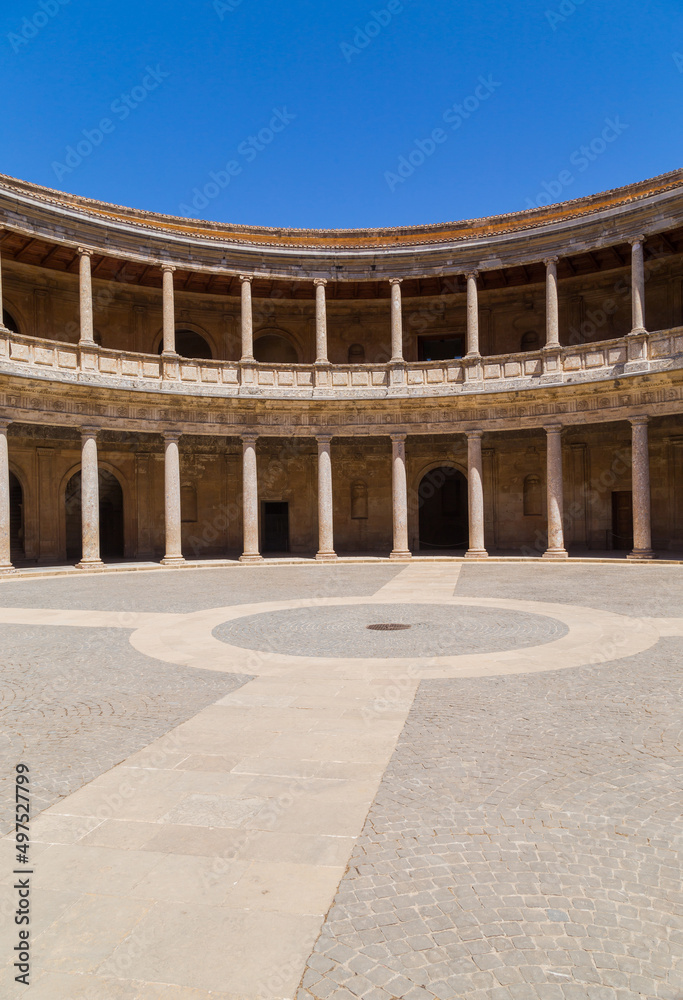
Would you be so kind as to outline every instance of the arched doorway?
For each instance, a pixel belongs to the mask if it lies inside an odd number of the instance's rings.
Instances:
[[[176,329],[175,334],[175,346],[177,354],[182,358],[196,360],[212,360],[212,355],[211,346],[203,336],[195,331],[187,329]],[[163,338],[158,345],[158,353],[161,354],[163,350]]]
[[[108,470],[100,468],[98,476],[99,486],[100,554],[102,559],[122,559],[124,554],[123,493],[121,486],[116,477]],[[66,553],[68,561],[79,561],[82,552],[81,517],[81,473],[79,469],[68,481],[65,493],[66,521]]]
[[[20,480],[10,471],[9,480],[10,512],[10,558],[13,563],[22,560],[25,554],[24,535],[24,514],[23,491]]]
[[[418,489],[419,507],[419,546],[421,550],[435,550],[466,549],[469,545],[467,480],[461,472],[451,466],[441,466],[428,471],[421,481]]]
[[[254,343],[254,357],[257,362],[279,364],[298,364],[298,356],[295,346],[285,337],[278,334],[264,334],[256,339]]]

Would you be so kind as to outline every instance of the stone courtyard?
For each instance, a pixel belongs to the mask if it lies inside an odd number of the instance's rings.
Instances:
[[[6,579],[0,585],[2,775],[11,779],[17,762],[30,765],[32,796],[32,986],[13,982],[14,906],[13,788],[3,784],[0,854],[1,995],[39,1000],[538,1000],[679,1000],[683,995],[683,924],[680,861],[682,583],[680,565],[425,562],[407,564],[269,565]]]

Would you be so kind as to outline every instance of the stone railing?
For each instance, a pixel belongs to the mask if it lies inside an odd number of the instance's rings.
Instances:
[[[246,363],[214,360],[163,359],[159,356],[112,350],[94,345],[82,346],[29,337],[0,329],[0,372],[29,378],[123,389],[220,396],[261,396],[265,398],[380,398],[386,396],[433,396],[475,392],[515,391],[543,386],[583,382],[683,367],[683,326],[669,330],[596,343],[516,354],[433,362],[344,365],[291,365]]]

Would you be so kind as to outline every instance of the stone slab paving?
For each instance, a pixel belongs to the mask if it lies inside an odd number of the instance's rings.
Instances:
[[[36,813],[86,784],[251,678],[190,669],[149,658],[130,647],[128,630],[0,625],[0,833],[8,832],[14,816],[13,768],[21,760],[29,763],[33,774],[32,807]]]
[[[543,674],[423,681],[298,992],[298,1000],[390,1000],[455,1000],[634,1000],[642,997],[678,1000],[683,996],[683,902],[680,853],[683,838],[680,820],[683,761],[680,751],[683,641],[663,638],[654,650],[612,664]]]
[[[678,1000],[683,991],[673,972],[683,953],[672,850],[677,847],[676,701],[683,625],[680,568],[585,567],[416,564],[240,567],[1,582],[0,610],[7,695],[36,713],[33,748],[55,787],[73,778],[74,790],[49,804],[33,821],[34,979],[28,990],[13,983],[10,965],[12,839],[0,839],[0,996],[61,1000],[288,1000],[299,997],[509,1000],[629,1000],[641,996]],[[392,661],[380,647],[354,660],[348,637],[363,645],[365,614],[421,614],[426,594],[437,620],[411,634],[411,656]],[[336,656],[312,613],[330,614],[332,633],[346,620],[347,648]],[[222,624],[243,627],[243,648],[218,641],[211,633]],[[433,655],[436,633],[462,651],[438,664]],[[288,648],[287,656],[261,652],[255,628],[273,632],[266,649]],[[600,660],[645,650],[624,660],[589,667],[596,642]],[[604,607],[624,615],[646,615],[649,625],[587,609]],[[40,724],[45,691],[53,717]]]

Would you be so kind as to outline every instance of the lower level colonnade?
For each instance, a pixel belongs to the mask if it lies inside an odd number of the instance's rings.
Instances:
[[[382,440],[391,445],[390,483],[373,504],[391,526],[391,559],[408,560],[416,548],[452,554],[461,547],[466,558],[484,559],[492,548],[511,549],[510,543],[496,546],[494,520],[490,513],[493,490],[504,496],[519,480],[520,459],[497,485],[485,475],[484,430],[470,429],[450,436],[467,443],[463,470],[454,475],[435,515],[456,522],[461,510],[466,539],[444,534],[443,545],[422,539],[422,519],[419,540],[409,527],[435,508],[426,507],[435,488],[416,489],[407,467],[407,442],[417,455],[422,447],[419,434],[392,433]],[[536,525],[534,544],[520,544],[522,555],[567,560],[565,500],[565,468],[586,468],[581,444],[563,448],[563,425],[555,423],[544,426],[545,454],[531,444],[525,453],[537,461],[538,473],[523,477],[523,517]],[[612,535],[633,540],[627,557],[641,560],[653,558],[650,453],[647,415],[630,418],[630,454],[626,440],[621,480],[611,497],[613,517],[633,525],[625,529],[613,522]],[[241,562],[254,563],[263,560],[263,550],[288,552],[288,503],[263,500],[261,493],[263,470],[259,471],[259,442],[269,438],[250,433],[241,435],[241,497],[236,491],[241,509]],[[98,453],[103,429],[90,425],[81,427],[80,476],[80,556],[77,567],[86,570],[103,568],[100,540],[107,514],[99,494],[103,466]],[[163,431],[163,566],[182,566],[188,553],[182,551],[184,521],[202,522],[202,518],[185,510],[188,503],[198,504],[182,477],[183,438],[179,430]],[[308,456],[315,465],[306,502],[311,504],[305,519],[312,525],[317,507],[317,560],[336,560],[335,506],[340,519],[333,434],[321,434],[314,437],[317,450]],[[12,546],[16,542],[18,513],[11,505],[12,438],[8,438],[9,421],[0,422],[0,572],[12,571]],[[46,514],[45,484],[34,483],[22,499],[21,524],[59,520]],[[150,478],[150,454],[144,448],[134,453],[139,473],[136,502],[140,522],[152,504],[153,487]],[[361,531],[361,522],[368,517],[368,485],[362,481],[351,481],[351,516]],[[680,513],[683,474],[677,466],[671,488],[675,522],[682,521]],[[41,544],[35,562],[60,562],[58,545]],[[145,533],[140,525],[136,547],[128,546],[127,556],[149,557],[154,547],[138,540]],[[289,466],[286,452],[275,464],[275,474],[285,481],[298,461],[294,458]],[[352,443],[362,462],[364,439],[355,437]],[[47,449],[36,448],[38,471]],[[296,448],[310,447],[308,439],[296,438]],[[430,466],[435,476],[444,472],[438,461]],[[578,482],[579,492],[590,490],[590,481]],[[586,537],[584,547],[625,547],[619,544],[591,546]],[[683,444],[683,437],[669,437],[677,446]],[[31,515],[30,506],[38,503],[41,509]],[[270,522],[262,524],[266,507]]]

